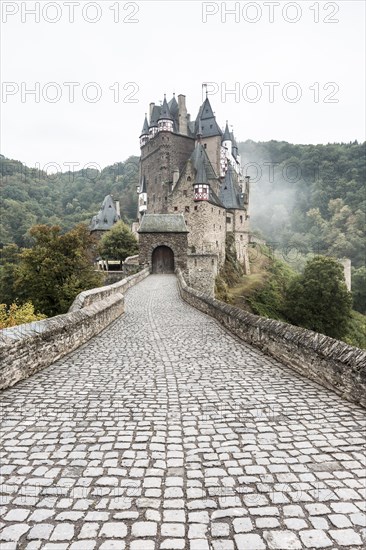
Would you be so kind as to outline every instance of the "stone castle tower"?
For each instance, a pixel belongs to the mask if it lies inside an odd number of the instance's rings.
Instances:
[[[191,120],[187,111],[185,95],[178,95],[178,102],[174,96],[168,103],[165,96],[161,105],[150,104],[149,117],[145,116],[140,141],[141,150],[138,220],[134,227],[140,238],[140,264],[151,266],[152,272],[171,272],[178,266],[184,271],[188,283],[195,288],[213,294],[214,279],[225,260],[226,236],[232,234],[238,259],[249,273],[248,251],[249,235],[248,207],[249,203],[249,178],[243,178],[237,143],[227,123],[225,129],[221,131],[207,96],[204,101],[195,120]]]

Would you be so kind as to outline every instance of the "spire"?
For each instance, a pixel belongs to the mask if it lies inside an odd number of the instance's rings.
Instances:
[[[222,140],[223,142],[226,141],[230,141],[232,140],[228,125],[228,121],[226,121],[226,125],[224,133]]]
[[[150,134],[149,133],[149,126],[147,118],[147,114],[145,112],[145,118],[143,126],[141,133],[141,136]]]
[[[164,99],[161,109],[159,120],[163,120],[161,119],[168,120],[173,120],[173,118],[170,112],[168,104],[166,99],[166,95],[164,93]]]

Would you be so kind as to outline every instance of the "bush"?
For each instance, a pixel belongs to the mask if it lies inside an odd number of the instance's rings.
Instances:
[[[36,314],[34,308],[33,304],[31,302],[27,302],[20,306],[15,303],[11,304],[9,308],[7,308],[6,304],[0,304],[0,329],[8,328],[22,324],[41,320],[46,318],[46,316],[41,314]]]

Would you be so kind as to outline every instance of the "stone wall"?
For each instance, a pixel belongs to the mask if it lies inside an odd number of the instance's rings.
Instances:
[[[344,398],[350,401],[366,407],[366,352],[329,337],[278,321],[257,316],[226,304],[208,296],[187,286],[181,272],[178,272],[178,282],[181,295],[184,300],[201,311],[213,317],[227,329],[244,341],[258,348],[267,354],[272,356],[298,373],[333,391]]]
[[[210,296],[214,296],[215,279],[218,273],[218,256],[214,254],[191,254],[187,256],[187,264],[188,268],[185,274],[187,280],[190,286]]]
[[[41,370],[77,348],[104,329],[124,312],[124,297],[122,293],[149,275],[149,270],[145,269],[134,276],[129,277],[115,284],[83,292],[77,296],[68,313],[40,321],[26,324],[0,331],[0,389],[7,388]]]
[[[140,233],[139,249],[140,265],[145,266],[149,266],[150,272],[152,269],[152,254],[155,248],[159,246],[167,246],[174,252],[174,264],[176,269],[179,268],[185,271],[187,263],[187,233]]]

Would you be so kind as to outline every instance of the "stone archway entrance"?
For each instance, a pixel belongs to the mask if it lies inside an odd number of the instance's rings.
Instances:
[[[174,254],[171,248],[164,246],[159,246],[154,249],[152,256],[152,273],[155,274],[166,273],[164,274],[170,273],[174,273]]]

